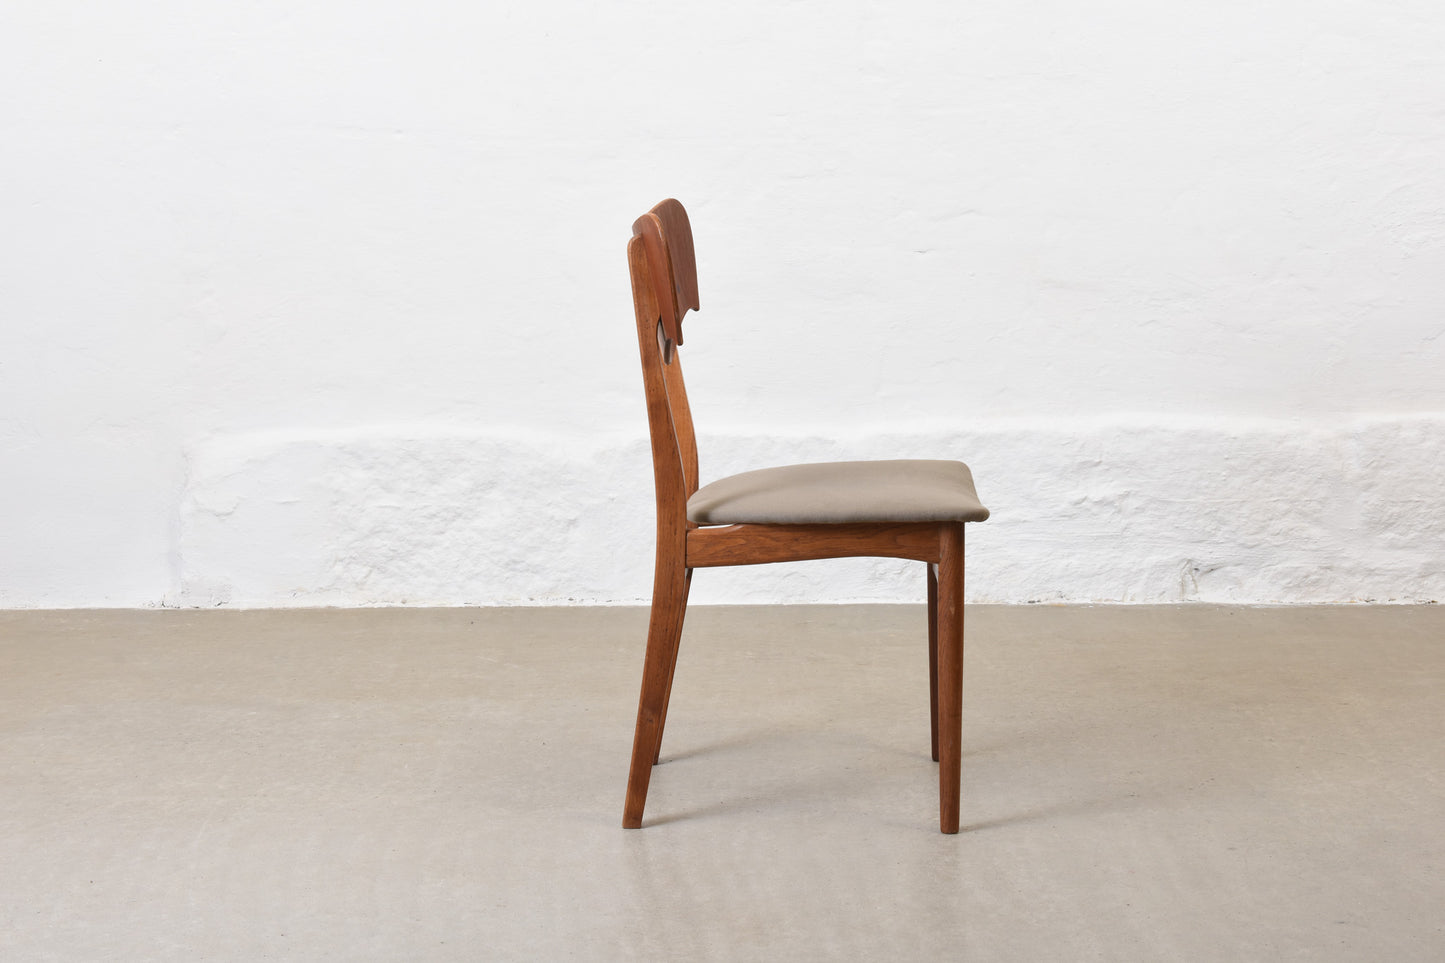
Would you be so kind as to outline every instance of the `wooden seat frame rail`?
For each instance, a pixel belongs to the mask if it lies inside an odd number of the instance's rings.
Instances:
[[[964,572],[964,522],[821,524],[742,524],[700,527],[686,518],[686,501],[698,489],[698,458],[693,424],[676,348],[681,342],[681,320],[687,309],[698,309],[690,224],[680,204],[666,200],[636,222],[628,253],[650,430],[656,499],[656,560],[652,605],[623,821],[625,828],[640,828],[652,769],[660,752],[693,569],[845,557],[887,557],[927,562],[928,640],[932,758],[939,763],[940,829],[945,834],[959,831]]]

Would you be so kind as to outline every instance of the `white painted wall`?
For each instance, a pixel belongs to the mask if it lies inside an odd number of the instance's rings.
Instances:
[[[1439,600],[1445,581],[1445,6],[1421,0],[1202,4],[646,3],[11,3],[0,20],[0,606],[637,601],[650,591],[650,479],[623,248],[634,216],[667,194],[687,203],[697,232],[704,312],[689,320],[686,358],[702,440],[704,476],[799,459],[917,454],[968,459],[995,518],[970,530],[970,596],[980,599]],[[703,573],[693,588],[698,601],[919,597],[921,575],[901,565],[860,561]]]

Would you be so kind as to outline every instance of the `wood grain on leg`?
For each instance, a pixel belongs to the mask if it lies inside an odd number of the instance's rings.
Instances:
[[[931,757],[936,763],[939,759],[938,688],[938,592],[937,577],[934,564],[926,564],[927,572],[928,645],[930,696]]]
[[[680,637],[685,618],[687,601],[692,575],[692,569],[686,569],[682,593],[681,611],[678,616],[677,632],[678,639],[671,648],[671,657],[667,672],[667,678],[656,739],[657,747],[653,757],[653,764],[656,765],[660,760],[660,751],[665,730],[667,716],[680,646]]]
[[[960,804],[964,559],[963,522],[941,525],[941,557],[938,568],[938,653],[939,707],[938,712],[939,742],[940,830],[946,834],[958,833]]]
[[[644,668],[623,817],[623,828],[640,828],[654,759],[657,756],[671,668],[675,663],[685,605],[686,580],[685,569],[679,564],[663,565],[660,558],[653,598]]]

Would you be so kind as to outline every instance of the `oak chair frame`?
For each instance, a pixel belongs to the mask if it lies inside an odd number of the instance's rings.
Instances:
[[[940,830],[950,835],[959,829],[964,588],[964,523],[959,521],[904,523],[792,524],[742,524],[701,526],[687,519],[687,500],[699,487],[696,437],[677,350],[682,341],[681,321],[688,310],[699,310],[696,267],[690,223],[680,202],[666,199],[634,223],[628,253],[649,424],[656,499],[656,555],[654,585],[644,667],[623,817],[624,828],[640,828],[652,769],[659,758],[693,569],[845,557],[890,557],[927,562],[928,642],[932,759],[939,763]]]

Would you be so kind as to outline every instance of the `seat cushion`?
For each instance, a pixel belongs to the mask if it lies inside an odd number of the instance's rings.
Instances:
[[[865,522],[983,521],[990,513],[978,500],[969,468],[961,462],[938,460],[886,460],[804,464],[751,471],[723,478],[700,488],[687,502],[688,519],[699,524],[835,524]]]

